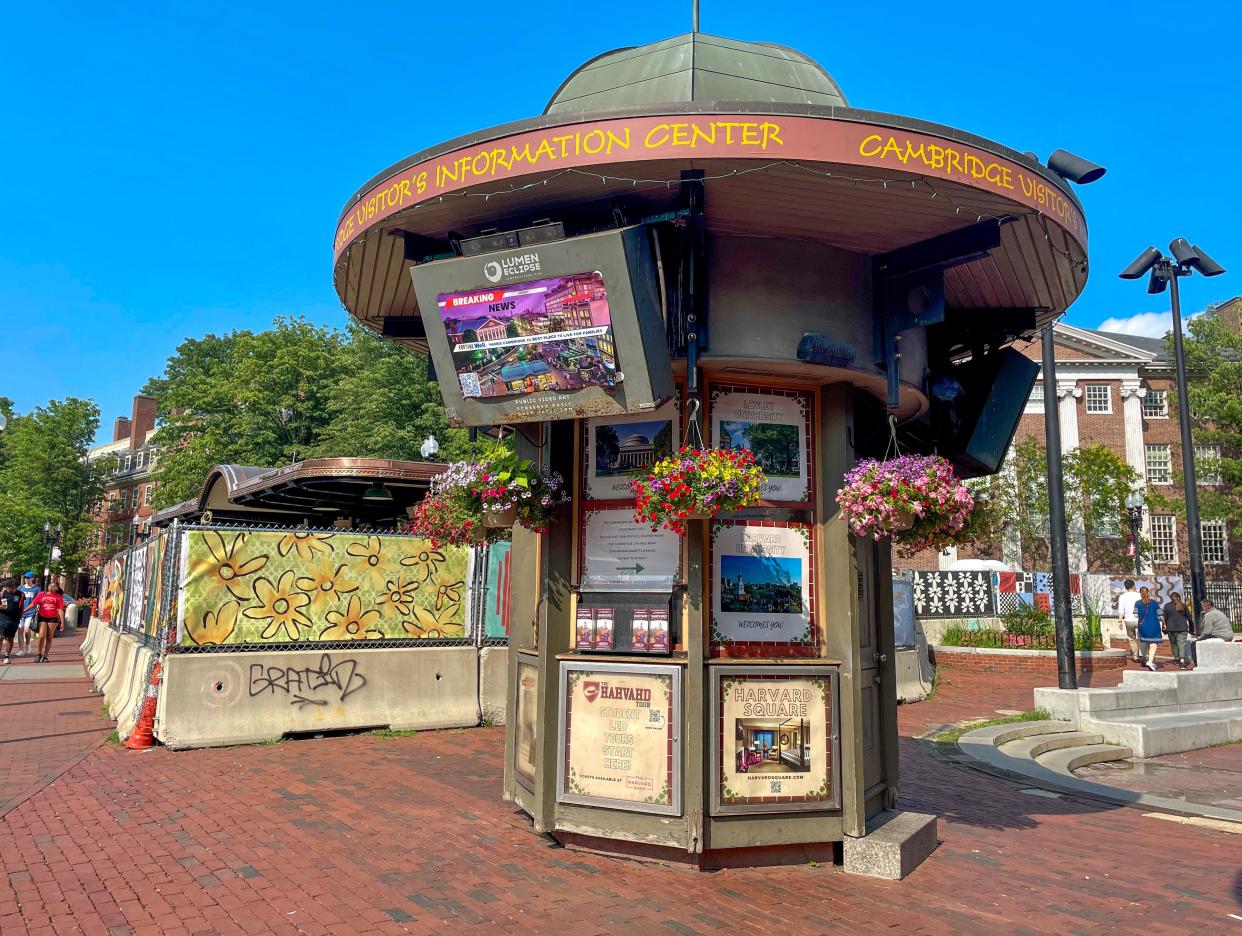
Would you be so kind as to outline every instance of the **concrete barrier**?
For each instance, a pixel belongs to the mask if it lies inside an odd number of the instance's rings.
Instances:
[[[479,702],[482,718],[490,724],[499,725],[505,724],[508,689],[508,670],[509,650],[507,646],[482,647],[479,653]]]
[[[139,714],[139,705],[145,694],[154,653],[133,635],[116,631],[100,621],[92,621],[88,635],[81,648],[87,663],[88,672],[107,705],[110,715],[117,723],[118,734],[123,740],[132,732]]]
[[[293,650],[175,654],[165,656],[154,732],[159,741],[173,749],[259,742],[288,734],[371,728],[426,729],[475,726],[479,723],[480,654],[476,647],[364,648],[331,651]]]

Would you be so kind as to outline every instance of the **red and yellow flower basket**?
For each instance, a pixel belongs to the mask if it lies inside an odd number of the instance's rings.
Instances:
[[[708,518],[759,504],[765,476],[751,452],[746,450],[682,448],[678,453],[652,465],[644,476],[630,482],[636,499],[635,521],[650,524],[653,531],[664,527],[682,536],[686,533],[686,520]]]

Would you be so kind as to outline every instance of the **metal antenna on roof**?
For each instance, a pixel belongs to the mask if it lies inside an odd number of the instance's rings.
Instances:
[[[699,0],[692,0],[692,32],[696,34],[699,30]]]

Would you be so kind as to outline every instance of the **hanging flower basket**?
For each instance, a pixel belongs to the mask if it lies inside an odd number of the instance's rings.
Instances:
[[[662,527],[682,535],[686,532],[686,520],[709,519],[721,513],[727,513],[758,504],[765,476],[751,452],[746,450],[682,448],[678,453],[650,466],[644,476],[630,482],[636,499],[635,522],[649,523],[654,531]]]
[[[476,546],[508,539],[512,526],[519,524],[537,533],[544,533],[551,525],[556,508],[569,500],[563,479],[557,472],[536,468],[529,460],[521,459],[507,449],[497,448],[481,462],[452,462],[445,472],[432,479],[428,496],[411,511],[411,530],[415,535],[429,539],[436,545]]]
[[[836,501],[855,535],[891,539],[904,556],[928,548],[942,549],[971,539],[966,524],[975,506],[974,498],[962,480],[956,477],[952,465],[943,457],[908,455],[881,462],[871,459],[861,461],[846,474],[844,486],[837,492]]]

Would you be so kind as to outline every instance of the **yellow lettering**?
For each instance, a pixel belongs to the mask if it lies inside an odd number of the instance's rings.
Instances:
[[[713,122],[705,128],[695,125],[691,125],[692,137],[692,146],[697,146],[697,142],[701,139],[707,144],[714,144],[716,137],[716,123]]]
[[[762,149],[766,150],[770,141],[783,146],[783,141],[780,137],[780,125],[766,122],[761,125],[763,133]]]
[[[644,147],[648,149],[653,149],[660,148],[667,145],[670,129],[668,124],[659,124],[649,130],[644,139]]]
[[[602,130],[596,129],[589,132],[581,141],[582,149],[589,155],[594,155],[603,151],[607,145],[607,140]]]
[[[754,123],[749,122],[742,124],[742,145],[757,145],[760,143],[758,125]]]
[[[672,142],[674,146],[686,146],[691,144],[691,140],[688,131],[688,125],[684,123],[672,124],[673,132],[673,138]]]
[[[869,135],[861,142],[859,150],[860,155],[866,157],[873,157],[879,155],[881,148],[880,144],[883,137],[877,135]],[[869,144],[874,144],[874,147],[868,151]]]
[[[612,154],[614,147],[627,150],[630,148],[631,136],[631,130],[627,126],[624,130],[624,136],[619,136],[611,130],[608,131],[608,153]]]

